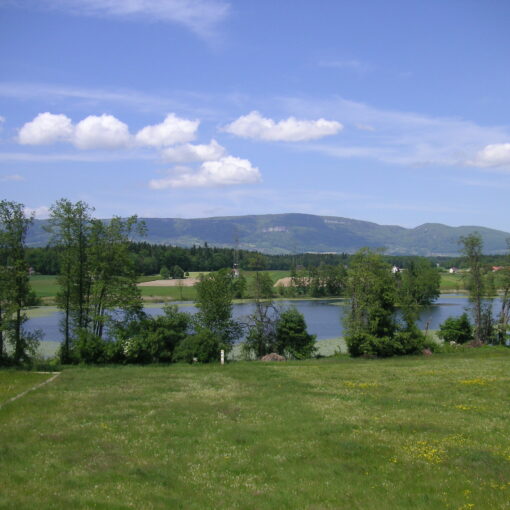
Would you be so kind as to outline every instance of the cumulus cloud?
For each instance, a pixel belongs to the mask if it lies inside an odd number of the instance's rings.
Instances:
[[[20,144],[29,145],[40,145],[49,144],[61,141],[67,141],[72,137],[73,131],[72,120],[65,115],[61,114],[54,114],[46,112],[38,115],[31,121],[23,125],[18,134],[18,140]]]
[[[41,206],[35,208],[25,207],[24,211],[27,216],[29,216],[33,215],[35,218],[40,219],[45,219],[49,218],[50,214],[50,208],[46,206]]]
[[[178,117],[173,113],[168,115],[162,123],[155,125],[147,126],[140,130],[136,135],[137,142],[141,145],[159,147],[172,145],[189,142],[195,139],[196,133],[200,123],[198,120],[190,120]]]
[[[474,160],[470,161],[469,164],[473,166],[488,167],[494,167],[506,165],[510,165],[510,143],[504,143],[500,144],[492,144],[485,146],[482,150],[478,152]]]
[[[209,144],[201,144],[195,145],[191,144],[187,144],[165,149],[162,152],[163,159],[169,162],[176,163],[184,163],[208,161],[214,161],[226,156],[226,151],[224,147],[220,145],[214,138]]]
[[[114,149],[129,146],[131,139],[127,125],[111,115],[104,114],[100,116],[88,116],[77,124],[75,130],[73,140],[74,145],[80,149]]]
[[[196,33],[204,37],[212,35],[216,27],[228,14],[230,7],[228,3],[222,0],[82,0],[43,0],[39,0],[53,6],[80,15],[113,17],[123,19],[134,19],[143,18],[153,21],[171,22],[181,24]]]
[[[329,121],[322,118],[315,120],[299,120],[293,117],[276,122],[272,119],[263,117],[258,111],[252,111],[248,115],[242,116],[224,128],[226,132],[245,138],[274,141],[289,141],[294,142],[312,140],[336,134],[343,129],[343,125],[336,121]]]
[[[261,177],[259,169],[252,166],[250,161],[236,157],[231,156],[227,156],[215,161],[207,161],[202,163],[198,171],[194,172],[190,169],[181,169],[177,174],[158,180],[151,180],[149,183],[150,188],[155,189],[180,188],[191,187],[208,187],[227,186],[247,184],[252,184],[260,181]]]

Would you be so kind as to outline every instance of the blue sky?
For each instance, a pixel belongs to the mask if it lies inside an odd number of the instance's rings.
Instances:
[[[0,198],[22,202],[39,217],[46,217],[49,206],[61,197],[89,202],[99,216],[194,217],[293,212],[341,216],[412,227],[429,221],[455,225],[481,225],[510,231],[509,199],[510,191],[510,3],[505,0],[351,1],[245,0],[0,0]]]

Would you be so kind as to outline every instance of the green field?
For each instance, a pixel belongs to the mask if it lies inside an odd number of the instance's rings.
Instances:
[[[93,368],[68,368],[53,382],[0,409],[0,481],[0,507],[16,509],[196,509],[229,508],[252,509],[510,509],[510,410],[508,388],[510,381],[510,349],[486,347],[456,354],[381,360],[353,360],[347,358],[273,364],[246,362],[218,365]],[[19,373],[2,371],[3,383]]]
[[[148,301],[181,300],[196,300],[196,290],[192,287],[141,287],[142,297]],[[31,284],[37,296],[41,297],[47,303],[51,303],[58,290],[56,276],[41,275],[31,276]],[[466,291],[465,278],[462,274],[455,274],[441,273],[441,292]],[[281,278],[289,276],[290,272],[282,270],[267,271],[271,276],[274,282]],[[145,276],[139,278],[139,282],[146,282],[160,279],[159,275]],[[248,284],[254,278],[255,272],[251,271],[242,272],[248,278]],[[198,277],[199,272],[192,272],[189,277]]]

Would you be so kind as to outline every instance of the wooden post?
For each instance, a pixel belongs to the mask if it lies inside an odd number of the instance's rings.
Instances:
[[[220,351],[221,355],[221,365],[224,365],[224,351],[223,349]]]

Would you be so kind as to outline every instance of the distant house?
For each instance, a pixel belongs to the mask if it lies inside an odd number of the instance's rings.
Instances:
[[[392,269],[392,273],[395,274],[401,272],[401,269],[399,267],[395,266],[393,266]]]
[[[458,272],[459,271],[458,268],[454,267],[452,267],[447,271],[451,274],[454,274]]]
[[[502,266],[493,266],[492,269],[493,272],[496,272],[504,269],[504,267]]]

